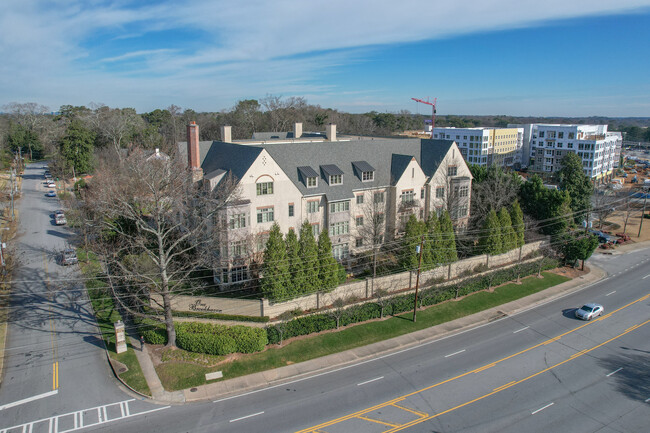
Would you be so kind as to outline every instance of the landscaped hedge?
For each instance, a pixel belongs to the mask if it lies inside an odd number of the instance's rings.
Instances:
[[[178,311],[174,310],[172,314],[175,317],[193,317],[205,319],[209,319],[231,321],[242,321],[262,323],[269,322],[269,316],[258,316],[232,315],[218,313],[211,313],[188,311]],[[145,310],[152,314],[158,314],[162,315],[162,311],[151,308]]]
[[[255,328],[239,325],[230,327],[224,325],[195,322],[176,322],[175,325],[177,346],[182,349],[193,352],[220,355],[224,355],[237,352],[242,353],[251,353],[263,350],[267,342],[267,334],[264,328]],[[140,333],[149,344],[166,344],[168,339],[164,324],[148,320],[138,320]]]
[[[489,274],[444,287],[434,287],[422,290],[419,295],[420,306],[434,305],[456,297],[487,289],[516,279],[518,275],[525,276],[537,273],[540,268],[540,262],[538,261],[495,271]],[[266,328],[269,344],[278,344],[280,340],[336,328],[336,320],[331,313],[322,313],[297,318],[281,325],[273,325]],[[379,318],[381,314],[381,306],[375,302],[369,302],[364,304],[354,305],[344,310],[340,319],[340,326],[344,326],[373,319]],[[414,301],[414,293],[392,297],[384,300],[384,315],[397,315],[413,309]],[[553,269],[558,266],[557,260],[544,258],[541,264],[541,270]]]

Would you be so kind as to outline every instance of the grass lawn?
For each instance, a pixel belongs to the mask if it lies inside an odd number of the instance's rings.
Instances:
[[[125,372],[117,373],[119,377],[133,389],[143,394],[151,396],[151,392],[147,384],[133,349],[129,343],[126,353],[116,354],[115,346],[114,322],[122,319],[112,300],[105,290],[105,283],[99,279],[89,279],[100,274],[101,267],[92,253],[87,258],[84,250],[78,248],[77,253],[81,270],[85,277],[89,278],[86,282],[86,287],[89,294],[103,340],[107,342],[109,357],[123,364],[129,369]]]
[[[280,367],[316,358],[373,343],[440,324],[515,300],[567,281],[567,277],[544,271],[542,280],[533,276],[523,279],[521,284],[510,283],[497,288],[492,292],[480,292],[472,294],[458,301],[447,302],[418,311],[416,324],[412,322],[412,313],[406,313],[386,320],[376,321],[349,327],[337,332],[329,332],[293,341],[281,347],[273,346],[262,352],[243,356],[235,361],[210,368],[187,363],[175,362],[158,366],[157,371],[165,389],[174,390],[205,384],[204,374],[216,370],[223,370],[223,380]]]

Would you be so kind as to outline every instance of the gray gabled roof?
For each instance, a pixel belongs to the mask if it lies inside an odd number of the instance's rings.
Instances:
[[[214,141],[205,156],[201,160],[201,167],[204,173],[211,173],[219,169],[223,170],[230,171],[236,179],[241,180],[246,172],[257,158],[262,151],[262,148],[257,146],[245,146],[233,143]]]
[[[376,170],[366,161],[353,161],[352,164],[359,172],[371,172]]]
[[[330,164],[326,165],[321,165],[320,167],[324,174],[328,176],[339,175],[343,175],[344,173],[337,165],[333,164]]]
[[[307,178],[312,177],[319,177],[318,173],[311,167],[309,166],[301,166],[297,168],[302,176],[302,180],[305,181]]]
[[[391,185],[393,185],[399,180],[409,164],[413,160],[414,156],[412,155],[393,154],[391,161]]]

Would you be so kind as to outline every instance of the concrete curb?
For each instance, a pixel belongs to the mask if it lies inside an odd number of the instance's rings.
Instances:
[[[452,336],[535,307],[581,290],[606,277],[606,271],[592,265],[588,274],[520,299],[493,308],[425,329],[361,347],[315,359],[266,371],[201,386],[195,388],[183,390],[186,402],[192,402],[227,398],[243,392],[250,392],[270,387],[347,367],[356,364],[392,354],[403,350]]]

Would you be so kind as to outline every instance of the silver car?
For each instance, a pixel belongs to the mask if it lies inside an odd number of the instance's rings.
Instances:
[[[584,320],[590,320],[601,315],[604,310],[602,305],[593,303],[587,303],[580,308],[575,311],[576,318]]]

